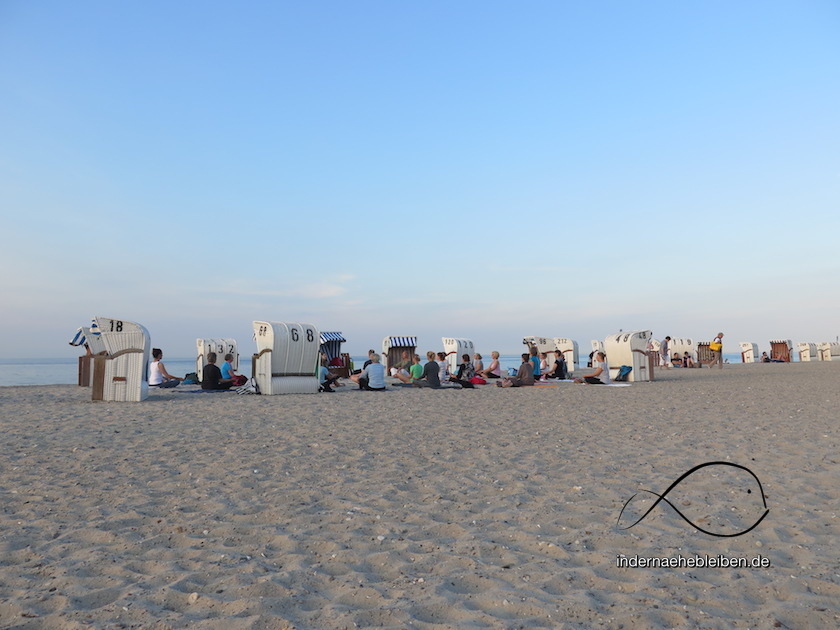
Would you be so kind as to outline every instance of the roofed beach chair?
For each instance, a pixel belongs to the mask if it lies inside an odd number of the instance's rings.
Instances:
[[[448,354],[446,358],[450,372],[453,376],[457,373],[458,367],[461,363],[463,354],[468,354],[471,362],[475,351],[474,344],[472,340],[464,338],[448,338],[444,337],[442,340],[444,353]]]
[[[742,363],[753,363],[759,361],[758,345],[750,342],[740,342],[739,344],[741,352]]]
[[[96,317],[88,338],[91,349],[100,342],[103,351],[93,355],[92,400],[113,401],[142,401],[148,397],[148,370],[150,350],[150,337],[146,328],[139,324],[125,320]]]
[[[402,360],[402,351],[408,351],[410,359],[416,353],[417,341],[417,336],[407,336],[403,337],[393,336],[384,338],[382,344],[382,361],[385,367],[386,375],[390,373],[391,366],[395,365]]]
[[[836,342],[822,342],[815,344],[817,345],[818,359],[821,361],[825,361],[840,360],[840,343]]]
[[[253,321],[257,351],[252,360],[252,371],[260,394],[271,395],[297,393],[317,393],[320,387],[318,372],[320,365],[320,336],[318,331],[312,324]]]
[[[652,337],[652,331],[648,331],[619,332],[604,339],[604,348],[610,372],[610,378],[614,380],[622,365],[632,366],[632,370],[626,380],[633,382],[653,381],[653,362],[646,349]]]
[[[528,336],[523,338],[522,343],[528,347],[529,352],[531,348],[536,348],[538,353],[546,353],[547,357],[547,364],[549,368],[549,372],[553,370],[556,359],[554,352],[556,345],[553,338],[534,336]]]
[[[568,338],[554,338],[553,340],[556,350],[560,350],[564,357],[566,364],[566,371],[569,376],[573,376],[575,365],[579,363],[579,347],[577,342]]]
[[[681,338],[673,337],[669,343],[669,354],[673,357],[674,353],[679,353],[682,358],[687,354],[691,359],[695,366],[700,367],[700,364],[696,361],[695,344],[691,338]]]
[[[320,352],[326,354],[328,370],[333,375],[345,378],[349,378],[351,371],[351,364],[349,354],[341,352],[341,344],[347,341],[340,332],[320,332]]]
[[[775,360],[785,362],[790,362],[792,359],[793,349],[792,340],[770,340],[770,346],[771,350],[770,355],[771,360]]]
[[[591,357],[594,357],[595,353],[600,352],[604,352],[604,342],[601,340],[591,340],[591,351],[590,360],[588,360],[587,367],[592,367]]]
[[[234,356],[231,365],[235,371],[239,372],[239,354],[236,340],[229,338],[200,338],[196,340],[197,351],[196,366],[196,372],[200,383],[203,379],[203,369],[207,362],[207,356],[212,352],[217,353],[217,360],[216,365],[220,367],[224,361],[224,357],[228,354]]]
[[[797,349],[800,362],[804,362],[817,361],[818,359],[817,347],[816,343],[800,342],[797,345]]]

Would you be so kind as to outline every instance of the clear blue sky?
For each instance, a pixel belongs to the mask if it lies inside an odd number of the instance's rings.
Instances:
[[[379,347],[385,335],[419,335],[421,350],[439,348],[441,336],[471,337],[482,351],[518,352],[524,335],[571,337],[588,349],[589,341],[623,329],[706,340],[722,329],[730,342],[790,338],[796,341],[833,341],[840,332],[840,254],[840,4],[832,0],[715,2],[430,1],[426,2],[87,2],[0,0],[0,205],[5,263],[0,269],[4,357],[75,356],[66,340],[95,314],[141,322],[170,357],[192,356],[196,337],[235,337],[248,353],[253,320],[301,321],[346,334],[352,354]]]

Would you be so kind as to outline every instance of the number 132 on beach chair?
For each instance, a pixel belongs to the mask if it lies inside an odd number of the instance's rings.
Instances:
[[[316,327],[311,324],[280,322],[253,321],[257,353],[253,357],[252,371],[260,393],[266,395],[297,393],[317,393],[319,386],[318,371],[320,356],[320,334]]]

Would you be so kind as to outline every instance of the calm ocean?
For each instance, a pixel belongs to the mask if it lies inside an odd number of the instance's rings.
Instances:
[[[34,359],[0,359],[0,386],[46,385],[61,384],[77,384],[78,362],[77,356],[68,358]],[[195,370],[195,359],[171,359],[165,358],[164,363],[169,373],[179,377]],[[500,360],[503,368],[517,368],[521,362],[520,355],[501,355]],[[241,355],[240,360],[240,373],[250,376],[250,358]],[[741,363],[740,353],[724,353],[724,359],[731,363]],[[362,366],[367,357],[355,356],[351,358],[358,369]],[[582,366],[585,370],[588,352],[585,356],[581,351]],[[489,353],[484,359],[485,366],[489,365]]]

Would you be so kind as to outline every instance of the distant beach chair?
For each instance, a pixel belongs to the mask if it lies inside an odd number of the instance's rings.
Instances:
[[[840,360],[840,343],[834,342],[822,342],[815,344],[817,345],[818,359],[821,361],[825,361]]]
[[[91,326],[88,342],[92,349],[96,343],[101,342],[103,351],[93,355],[92,394],[91,399],[95,401],[142,401],[148,397],[148,370],[150,350],[150,336],[146,328],[139,324],[125,320],[98,317],[94,318],[95,326]],[[98,335],[98,340],[92,340]]]
[[[198,375],[199,381],[203,381],[203,369],[207,361],[207,355],[211,352],[217,353],[217,366],[220,367],[224,361],[224,357],[228,354],[234,355],[231,363],[235,371],[239,372],[239,356],[236,339],[227,338],[206,338],[196,340],[197,351],[196,366],[196,374]]]
[[[757,344],[749,342],[740,342],[739,345],[741,349],[741,357],[743,363],[753,363],[759,361],[759,352]]]
[[[447,355],[446,359],[449,367],[449,372],[453,375],[455,375],[462,360],[462,355],[469,354],[471,362],[475,353],[475,347],[472,340],[464,338],[450,338],[442,337],[443,349]]]
[[[789,362],[792,360],[793,346],[791,340],[771,340],[770,343],[771,350],[770,355],[771,360],[776,360],[784,362]]]
[[[318,375],[320,364],[320,336],[318,331],[312,324],[279,322],[253,321],[257,352],[252,359],[252,373],[261,394],[266,395],[273,395],[297,393],[317,393],[320,385]]]
[[[675,352],[679,352],[681,356],[689,355],[697,368],[701,365],[696,361],[695,344],[691,338],[685,338],[673,337],[669,343],[669,353],[672,357]]]
[[[715,356],[710,347],[711,341],[699,342],[696,345],[696,355],[697,357],[696,362],[699,367],[711,363]]]
[[[799,361],[802,362],[818,361],[817,343],[799,342],[797,345],[797,350],[799,357]]]
[[[614,379],[623,364],[633,368],[629,375],[627,381],[638,382],[652,381],[654,364],[647,350],[653,332],[648,331],[621,332],[608,336],[604,341],[604,348],[610,372],[610,378]]]
[[[384,364],[386,375],[390,374],[390,368],[399,363],[402,359],[402,351],[408,352],[410,357],[416,354],[417,340],[417,336],[390,336],[384,338],[382,344],[382,361]]]
[[[579,347],[577,342],[568,338],[553,338],[553,342],[556,350],[560,350],[563,355],[566,365],[566,372],[571,377],[575,371],[575,367],[579,362]],[[555,364],[555,359],[552,357],[550,362]],[[550,358],[553,353],[549,353]]]
[[[349,378],[351,371],[351,363],[349,353],[341,353],[341,344],[347,341],[340,332],[320,332],[320,352],[326,354],[329,372],[334,375],[345,378]]]
[[[590,356],[590,359],[595,353],[600,352],[605,352],[604,347],[604,342],[601,340],[591,340],[591,346],[592,352]],[[592,362],[589,360],[586,367],[592,367]]]
[[[557,349],[553,338],[534,336],[528,336],[523,338],[522,343],[527,346],[529,350],[535,347],[538,353],[546,353],[549,371],[553,371],[556,359],[553,351]]]

